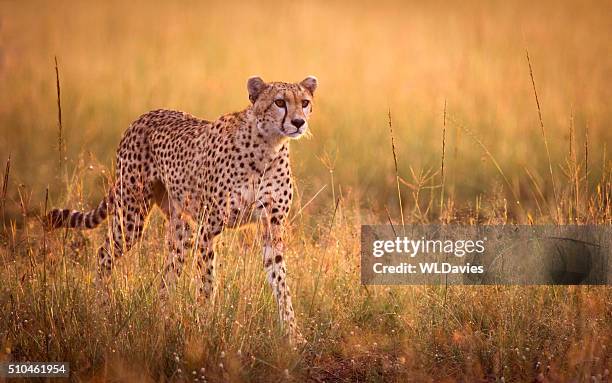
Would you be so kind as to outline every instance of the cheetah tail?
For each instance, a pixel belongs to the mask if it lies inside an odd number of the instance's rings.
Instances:
[[[66,209],[54,209],[48,213],[45,219],[45,226],[47,229],[66,228],[87,229],[91,229],[96,227],[105,220],[108,215],[109,211],[108,197],[103,199],[95,209],[85,212]]]

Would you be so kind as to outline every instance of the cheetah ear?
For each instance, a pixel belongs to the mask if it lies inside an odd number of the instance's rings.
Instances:
[[[261,77],[257,76],[253,76],[248,79],[247,84],[247,88],[249,95],[249,99],[253,104],[258,97],[265,88],[266,84]]]
[[[314,91],[316,90],[318,82],[317,78],[314,76],[309,76],[300,82],[301,87],[302,86],[306,89],[312,94],[310,95],[314,95]]]

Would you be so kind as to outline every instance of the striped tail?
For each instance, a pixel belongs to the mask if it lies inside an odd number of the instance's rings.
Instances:
[[[49,229],[64,228],[91,229],[96,227],[105,220],[109,213],[108,208],[107,199],[105,197],[95,209],[87,212],[65,209],[54,209],[46,215],[46,224]]]

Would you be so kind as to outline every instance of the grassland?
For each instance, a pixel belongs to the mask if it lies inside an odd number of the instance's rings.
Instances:
[[[584,381],[603,378],[611,363],[612,291],[609,287],[364,287],[359,284],[359,225],[366,223],[431,222],[475,224],[542,223],[612,224],[610,144],[612,140],[609,42],[612,36],[609,2],[415,3],[380,1],[376,3],[204,2],[167,3],[111,2],[1,2],[0,16],[0,161],[10,161],[0,201],[0,360],[63,360],[71,362],[75,380],[161,381],[292,381]],[[313,138],[293,143],[292,158],[299,192],[290,223],[288,263],[298,318],[309,344],[292,351],[280,338],[275,306],[260,266],[260,245],[256,228],[224,235],[218,245],[221,262],[215,300],[207,306],[195,302],[190,267],[167,303],[160,302],[155,288],[164,256],[162,219],[154,214],[141,244],[123,259],[113,277],[110,305],[100,306],[94,285],[95,253],[103,232],[43,234],[38,219],[46,206],[92,207],[104,192],[121,132],[143,112],[162,107],[180,109],[208,119],[247,106],[245,79],[256,73],[269,80],[296,81],[311,73],[320,80],[312,126]],[[54,56],[59,62],[63,135],[60,146]],[[391,150],[390,122],[396,151]]]

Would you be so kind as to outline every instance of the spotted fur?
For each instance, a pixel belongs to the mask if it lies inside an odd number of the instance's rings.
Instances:
[[[56,209],[48,213],[47,227],[88,229],[98,226],[108,215],[111,221],[107,238],[98,251],[100,280],[108,280],[115,260],[129,250],[142,235],[144,222],[155,204],[159,207],[167,218],[167,237],[168,255],[165,265],[162,289],[169,288],[181,274],[187,251],[196,245],[199,292],[209,299],[213,292],[216,259],[212,242],[226,228],[236,228],[257,220],[264,224],[263,266],[277,301],[281,322],[287,325],[289,335],[293,341],[300,339],[287,280],[283,241],[283,224],[289,211],[293,195],[291,170],[289,162],[289,140],[299,138],[308,131],[308,118],[312,110],[312,98],[317,85],[316,77],[308,77],[300,83],[265,83],[260,77],[252,77],[247,84],[251,105],[243,111],[224,115],[212,123],[179,111],[157,110],[145,114],[132,123],[123,136],[117,152],[115,181],[106,198],[93,211],[85,212]]]

